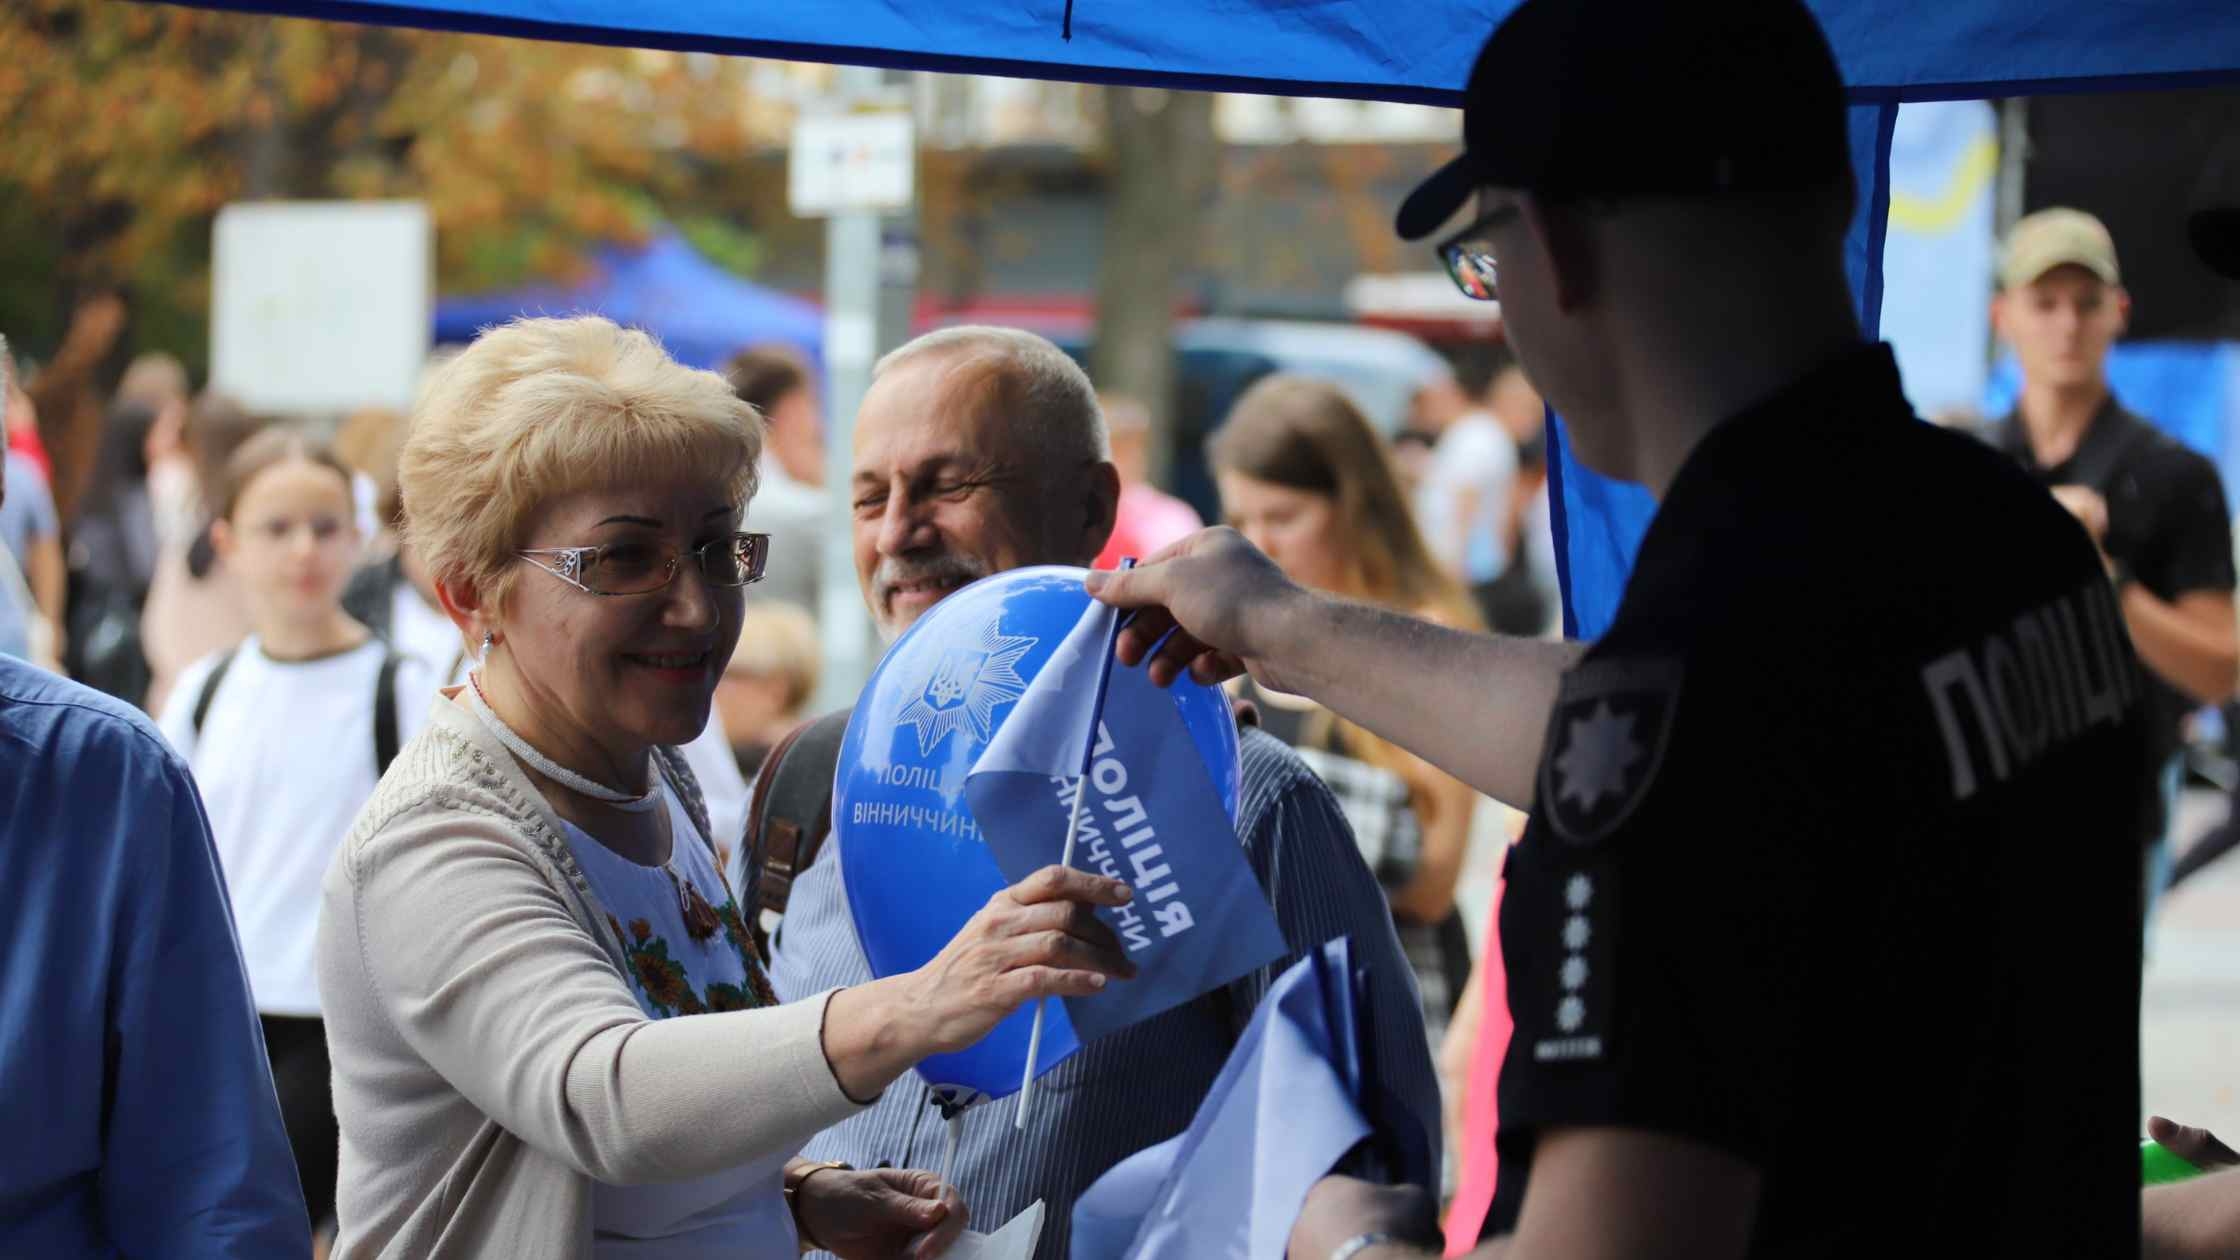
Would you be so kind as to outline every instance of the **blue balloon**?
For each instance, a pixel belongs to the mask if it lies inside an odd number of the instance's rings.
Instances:
[[[1007,881],[980,838],[965,795],[965,779],[1020,697],[1090,604],[1080,568],[1041,566],[997,574],[960,589],[931,608],[886,652],[860,696],[843,739],[834,786],[833,836],[856,932],[875,976],[913,971],[933,958]],[[961,1052],[930,1057],[917,1070],[936,1091],[957,1104],[1007,1096],[1020,1088],[1033,1016],[1031,1004],[1002,1021],[983,1039]],[[1184,677],[1169,690],[1233,822],[1242,778],[1236,729],[1225,694]],[[1060,1002],[1048,1003],[1038,1069],[1056,1065],[1081,1045]]]

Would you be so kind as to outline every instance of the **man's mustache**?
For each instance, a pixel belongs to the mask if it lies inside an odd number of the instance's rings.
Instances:
[[[875,571],[873,585],[883,599],[897,586],[922,583],[962,585],[988,575],[988,567],[983,563],[955,553],[944,552],[920,557],[884,557]]]

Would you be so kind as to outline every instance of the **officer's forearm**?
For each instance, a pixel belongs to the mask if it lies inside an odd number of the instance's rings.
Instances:
[[[1580,644],[1461,632],[1370,605],[1317,598],[1282,628],[1286,642],[1268,654],[1286,685],[1306,693],[1341,715],[1412,752],[1487,795],[1520,809],[1530,808],[1544,734],[1561,677],[1584,653]]]
[[[2231,698],[2240,682],[2240,635],[2236,635],[2233,597],[2230,592],[2201,591],[2184,593],[2174,602],[2165,602],[2137,582],[2126,584],[2121,593],[2121,608],[2140,660],[2153,673],[2197,702],[2215,704]]]
[[[2235,1168],[2173,1185],[2151,1187],[2142,1194],[2142,1260],[2233,1260],[2240,1257],[2240,1170]]]

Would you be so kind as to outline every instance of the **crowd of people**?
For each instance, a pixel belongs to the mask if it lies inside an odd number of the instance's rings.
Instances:
[[[443,1071],[401,1085],[383,1061],[378,1093],[342,1048],[426,1001],[403,973],[490,951],[485,920],[509,903],[459,869],[417,870],[425,830],[369,835],[360,819],[398,815],[398,759],[449,728],[478,766],[528,767],[485,803],[514,822],[505,842],[589,885],[567,904],[636,997],[645,1019],[766,1007],[783,994],[874,993],[830,862],[801,851],[790,907],[752,860],[768,840],[746,824],[767,757],[824,758],[809,781],[829,785],[838,740],[789,752],[819,678],[814,600],[825,494],[813,371],[790,351],[748,348],[714,377],[669,364],[643,335],[583,320],[524,322],[437,357],[412,417],[369,408],[329,425],[256,414],[216,391],[194,394],[175,358],[135,359],[107,406],[63,398],[65,413],[97,418],[96,453],[65,525],[52,452],[74,435],[41,422],[23,372],[11,372],[9,551],[30,579],[1,600],[25,630],[8,653],[144,711],[200,800],[290,1161],[319,1244],[352,1254],[356,1237],[533,1237],[504,1212],[470,1225],[428,1205],[430,1169],[457,1191],[458,1159],[426,1154],[476,1130],[455,1106],[404,1127],[395,1094],[468,1086]],[[1201,526],[1197,513],[1146,478],[1147,409],[1092,385],[1063,351],[1023,331],[966,327],[923,337],[882,363],[851,452],[860,582],[872,617],[891,638],[940,596],[976,576],[1033,563],[1101,564],[1162,549]],[[1396,1096],[1439,1112],[1430,1053],[1472,971],[1455,893],[1478,795],[1431,765],[1295,697],[1244,686],[1246,787],[1238,833],[1261,870],[1283,869],[1277,916],[1296,948],[1389,922],[1398,929],[1363,951],[1389,1002],[1425,1016],[1381,1056]],[[1458,576],[1432,557],[1384,440],[1336,386],[1278,375],[1249,392],[1206,453],[1221,475],[1222,511],[1320,585],[1475,627],[1483,619]],[[985,1214],[1069,1201],[1118,1160],[1182,1127],[1278,966],[1100,1046],[1057,1071],[1114,1085],[1080,1092],[1055,1081],[1032,1135],[967,1132],[957,1167]],[[606,1166],[510,1111],[487,1123],[569,1166],[593,1212],[595,1238],[767,1231],[767,1196],[802,1143],[765,1159],[766,1126],[706,1135],[700,1190],[633,1203],[598,1188],[682,1133],[616,1133]],[[534,675],[513,676],[530,629],[554,624],[599,642],[667,632],[587,622],[588,610],[659,610],[687,559],[728,603],[648,656],[692,656],[713,685],[689,732],[665,711],[635,715],[567,671],[597,676],[581,644],[544,646]],[[708,502],[743,505],[753,533],[664,540],[673,502],[631,513],[613,489],[551,531],[554,542],[594,535],[609,518],[664,522],[644,537],[573,548],[518,547],[599,468],[621,466],[666,490],[688,470],[730,469]],[[925,1162],[920,1099],[880,1090],[912,1058],[886,1046],[866,1077],[810,1106],[808,1156],[869,1168]],[[517,1092],[557,1052],[579,1057],[597,1008],[533,1030],[502,1014],[445,1013],[484,1060],[473,1084]],[[624,783],[654,745],[684,763],[652,823],[539,758],[539,747]],[[509,382],[571,371],[628,404],[618,410],[505,411],[490,399]],[[547,942],[515,952],[537,969],[511,981],[485,970],[477,999],[551,993],[573,960]],[[1167,1108],[1121,1105],[1128,1065],[1156,1044]],[[598,427],[643,421],[653,400],[675,408],[678,432],[640,432],[599,447]],[[347,969],[318,940],[342,931],[393,945]],[[337,901],[338,852],[391,878]],[[834,1056],[835,1016],[821,1007],[787,1019]],[[470,898],[470,922],[429,918],[431,886]],[[858,1196],[951,1193],[921,1180],[865,1187],[819,1178]],[[997,488],[960,500],[942,487],[972,461]],[[1085,480],[988,476],[995,466],[1078,469]],[[696,1088],[783,1092],[784,1077],[696,1082]],[[509,561],[546,570],[554,586],[514,586]],[[428,825],[457,830],[460,808],[447,794]],[[603,751],[633,724],[651,733],[640,748]],[[1270,491],[1300,499],[1289,520],[1262,501]],[[358,1109],[384,1117],[377,1135],[352,1132]],[[489,1018],[517,1028],[518,1043],[489,1041]],[[480,589],[465,598],[442,575],[465,570]],[[1064,1254],[1062,1214],[1040,1254]],[[776,949],[746,944],[778,922]],[[727,889],[762,893],[750,914]],[[465,842],[441,850],[473,867]],[[414,1036],[410,1055],[445,1053]]]
[[[1446,1124],[1463,1175],[1446,1239],[1474,1256],[1876,1254],[1919,1241],[1994,1254],[2218,1254],[2240,1236],[2234,1172],[2139,1195],[2136,1021],[2142,924],[2165,874],[2185,720],[2240,690],[2232,517],[2214,467],[2122,407],[2106,375],[2130,303],[2106,228],[2074,209],[2027,217],[2004,245],[1993,319],[2024,373],[2018,406],[1978,442],[1913,422],[1888,351],[1861,339],[1841,259],[1854,200],[1839,78],[1809,10],[1784,0],[1569,38],[1591,4],[1529,0],[1489,40],[1469,84],[1464,153],[1401,208],[1411,240],[1471,216],[1435,248],[1465,296],[1500,301],[1513,350],[1483,380],[1434,375],[1389,435],[1338,384],[1280,373],[1247,388],[1205,444],[1222,529],[1156,486],[1147,463],[1155,416],[1031,332],[973,325],[921,335],[878,362],[844,450],[825,449],[815,367],[790,350],[751,345],[711,373],[598,316],[516,320],[436,359],[409,416],[371,408],[329,424],[255,414],[154,353],[97,387],[125,319],[117,299],[89,301],[36,374],[1,353],[7,460],[0,500],[1,996],[42,1035],[0,1043],[0,1123],[43,1139],[0,1159],[0,1253],[33,1255],[924,1257],[1043,1202],[1039,1260],[1064,1260],[1073,1204],[1107,1170],[1186,1127],[1276,976],[1325,940],[1348,935],[1377,1019],[1366,1087]],[[1095,597],[1138,611],[1119,640],[1123,665],[1230,687],[1242,764],[1235,834],[1275,913],[1285,957],[1080,1051],[1052,1069],[1030,1118],[956,1108],[903,1076],[1033,1002],[1127,983],[1135,969],[1098,913],[1132,897],[1126,882],[1054,866],[1000,892],[922,969],[875,978],[848,908],[828,810],[848,710],[815,715],[824,534],[844,493],[863,609],[890,642],[956,589],[1016,567],[1083,565]],[[1545,406],[1560,408],[1584,465],[1646,485],[1660,503],[1615,623],[1591,648],[1558,637]],[[1288,1248],[1300,1260],[1426,1256],[1455,1177],[1402,1187],[1330,1175],[1306,1199]],[[1498,921],[1469,924],[1457,894],[1487,821],[1503,833]],[[2154,1136],[2204,1169],[2236,1161],[2212,1135],[2157,1121]],[[1626,101],[1694,102],[1654,146]],[[1901,483],[1917,508],[1895,520],[1867,500]],[[1967,1152],[1989,1133],[2019,1156],[1993,1168]],[[1515,123],[1554,108],[1569,130],[1537,138]],[[1911,1169],[1904,1212],[1876,1187]]]

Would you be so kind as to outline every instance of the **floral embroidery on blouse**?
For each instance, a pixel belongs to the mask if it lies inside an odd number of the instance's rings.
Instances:
[[[738,951],[744,971],[744,985],[717,981],[707,985],[704,994],[695,992],[684,963],[672,955],[666,938],[656,934],[649,919],[632,919],[626,928],[610,914],[609,922],[621,939],[632,978],[652,1014],[657,1018],[775,1006],[778,1000],[755,950],[745,933],[734,901],[727,900],[716,912],[725,926],[725,936]]]
[[[624,944],[627,958],[638,987],[655,1015],[664,1018],[678,1014],[700,1013],[707,1008],[692,989],[683,964],[671,956],[666,939],[655,935],[648,920],[632,919]]]
[[[750,1009],[757,1005],[742,987],[719,982],[710,985],[707,994],[707,1002],[712,1011],[721,1012]]]

